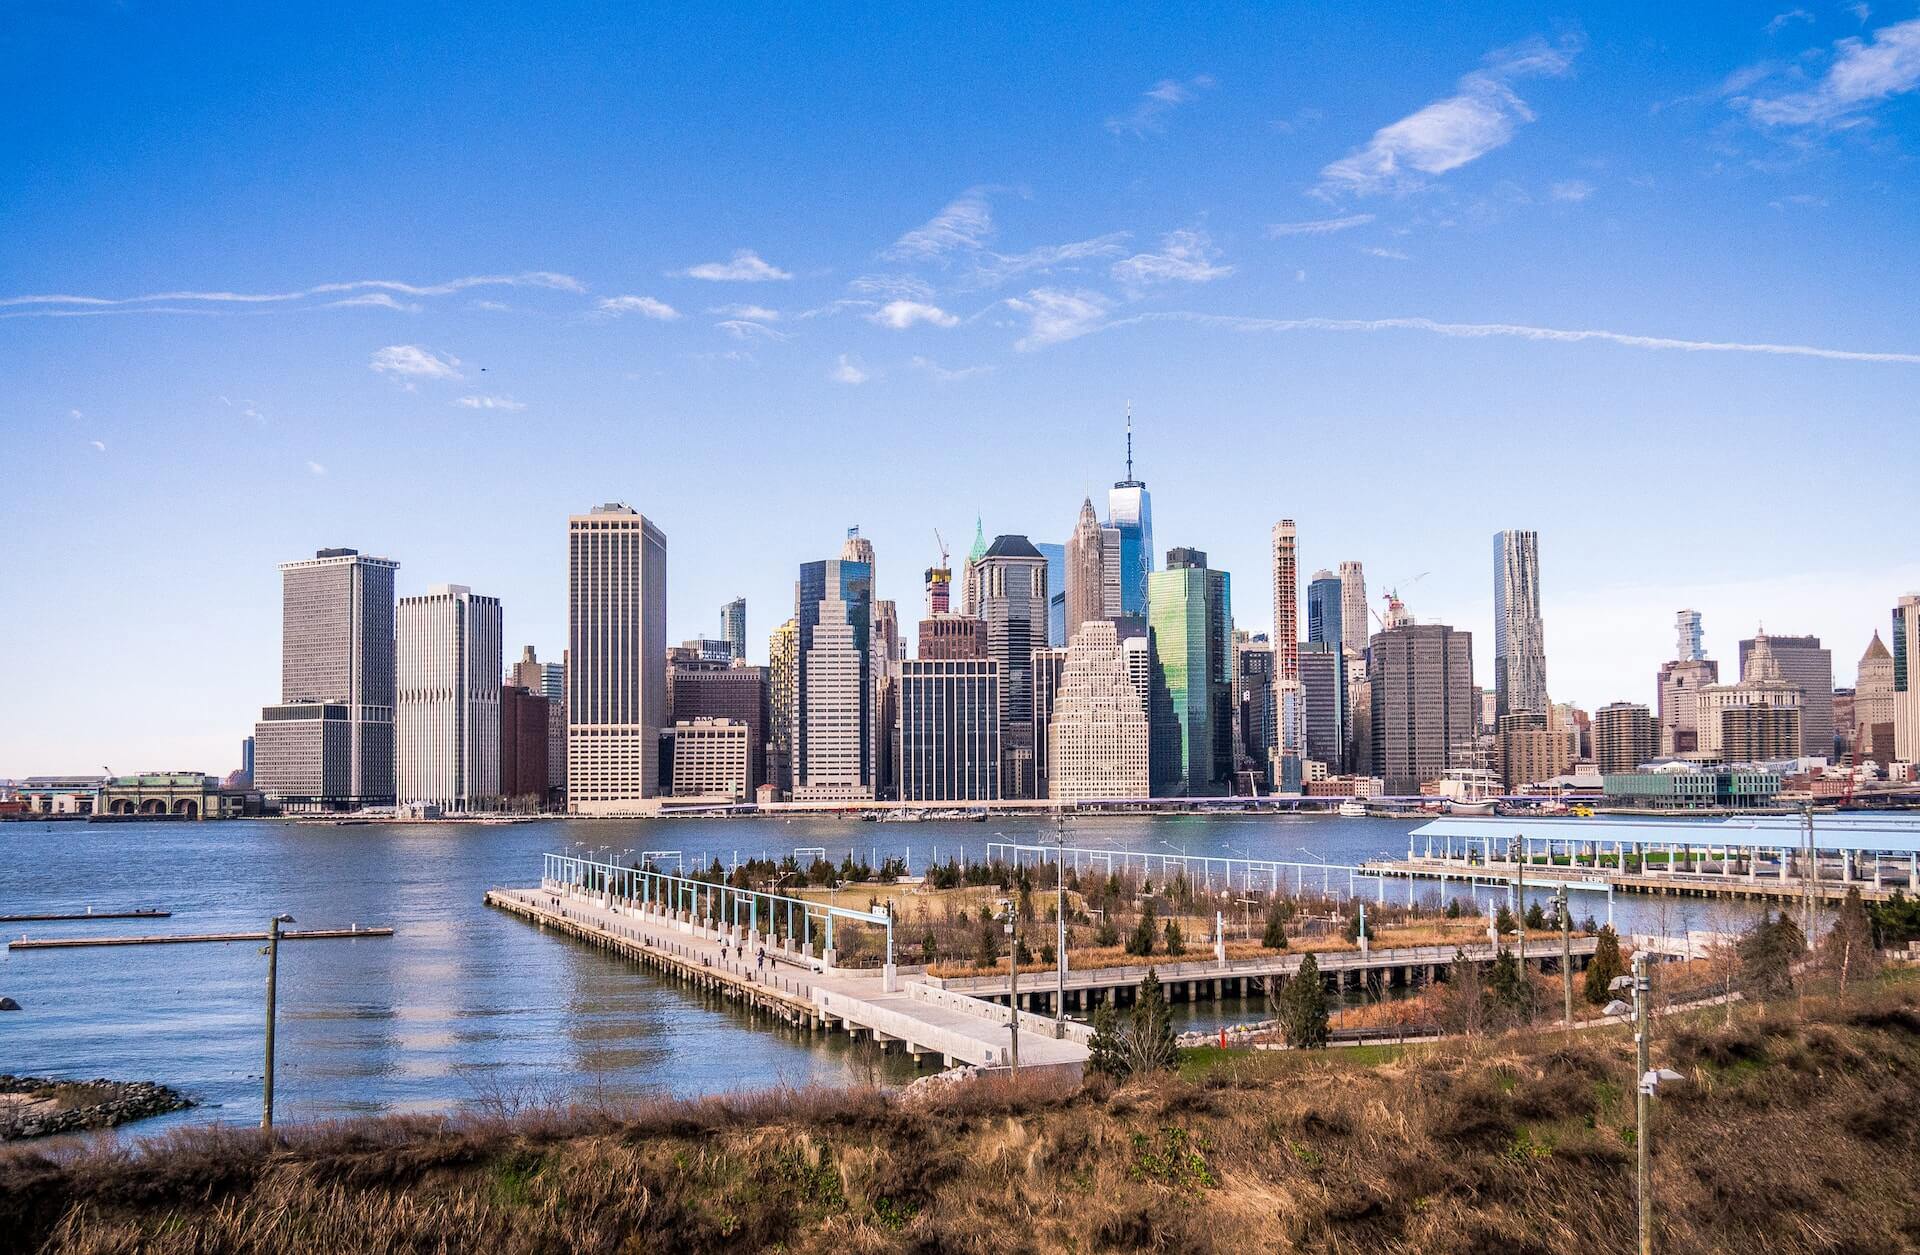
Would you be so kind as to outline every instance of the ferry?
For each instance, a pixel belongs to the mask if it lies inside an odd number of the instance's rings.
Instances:
[[[1356,798],[1341,802],[1337,809],[1337,814],[1342,817],[1365,817],[1369,814],[1367,808],[1363,802]]]

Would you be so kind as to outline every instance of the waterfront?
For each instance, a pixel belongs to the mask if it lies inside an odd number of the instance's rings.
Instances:
[[[916,871],[935,855],[982,857],[989,840],[1051,840],[1051,824],[1036,817],[977,823],[866,824],[836,820],[539,821],[512,825],[415,824],[328,826],[274,820],[147,824],[14,823],[0,826],[0,914],[155,906],[175,912],[164,927],[142,923],[138,932],[258,930],[275,911],[292,913],[302,928],[393,925],[394,938],[288,944],[281,951],[278,1117],[281,1121],[561,1100],[910,1078],[911,1062],[829,1036],[797,1034],[481,905],[486,888],[534,882],[543,852],[574,847],[681,850],[689,864],[823,846],[836,862],[847,853],[909,856]],[[0,1072],[155,1080],[187,1091],[204,1106],[132,1127],[137,1134],[211,1118],[250,1125],[258,1119],[263,964],[257,943],[12,953],[0,967],[0,990],[25,1008],[0,1017]],[[1414,820],[1226,815],[1075,820],[1069,836],[1076,845],[1341,863],[1404,850]],[[1614,908],[1622,929],[1676,930],[1707,918],[1712,905],[1619,897]],[[1264,1016],[1259,1002],[1183,1006],[1182,1028]],[[115,924],[42,923],[15,929],[39,936],[105,935]],[[1574,910],[1605,915],[1599,897]]]

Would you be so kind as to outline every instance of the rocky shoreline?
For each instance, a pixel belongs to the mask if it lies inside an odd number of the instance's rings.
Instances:
[[[194,1106],[194,1101],[178,1091],[151,1081],[122,1082],[101,1078],[84,1081],[0,1074],[0,1143],[64,1133],[108,1128]]]

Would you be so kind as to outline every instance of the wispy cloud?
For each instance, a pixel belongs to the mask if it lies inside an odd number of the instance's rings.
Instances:
[[[1142,313],[1103,324],[1098,330],[1163,321],[1183,322],[1234,331],[1283,333],[1304,331],[1347,332],[1414,331],[1454,338],[1515,338],[1539,342],[1564,343],[1599,342],[1634,348],[1690,352],[1771,355],[1878,364],[1920,365],[1920,353],[1882,352],[1775,343],[1690,340],[1598,330],[1575,330],[1512,324],[1450,323],[1423,318],[1343,319],[1320,318],[1272,319],[1180,311]]]
[[[1215,86],[1212,76],[1201,74],[1186,80],[1162,79],[1144,92],[1133,109],[1124,115],[1109,117],[1105,122],[1106,129],[1117,135],[1143,136],[1164,131],[1168,112],[1192,100],[1200,92]]]
[[[1010,308],[1028,317],[1028,333],[1015,343],[1018,351],[1030,351],[1076,338],[1100,327],[1111,304],[1107,297],[1097,292],[1038,288],[1030,291],[1025,298],[1009,298],[1005,304]]]
[[[868,381],[871,375],[848,354],[840,354],[836,364],[828,373],[828,378],[835,382],[850,385],[859,385]]]
[[[373,371],[404,380],[434,379],[448,380],[461,378],[458,359],[450,354],[441,355],[417,345],[391,345],[378,350],[371,356],[370,367]]]
[[[327,475],[328,471],[325,465],[317,461],[307,460],[306,466],[310,474],[317,477],[323,477]]]
[[[789,338],[786,334],[762,322],[744,318],[722,320],[715,324],[716,328],[737,339],[748,340],[757,338],[773,341],[783,341]]]
[[[1532,121],[1535,115],[1510,85],[1517,80],[1568,74],[1582,45],[1578,39],[1568,39],[1555,46],[1537,38],[1489,54],[1482,67],[1460,78],[1456,92],[1376,131],[1368,144],[1322,169],[1318,190],[1322,195],[1344,193],[1363,195],[1408,191],[1423,185],[1428,177],[1445,174],[1511,142],[1518,125]]]
[[[869,274],[859,276],[848,283],[848,290],[864,296],[891,299],[930,300],[934,294],[932,286],[924,280],[911,275],[901,274]]]
[[[1307,221],[1270,224],[1266,229],[1266,234],[1271,238],[1330,234],[1363,226],[1375,222],[1375,215],[1368,213],[1360,213]]]
[[[1824,127],[1838,129],[1861,125],[1867,120],[1861,115],[1874,106],[1920,87],[1920,17],[1880,28],[1867,39],[1848,37],[1834,43],[1832,60],[1825,74],[1809,89],[1768,96],[1735,95],[1731,103],[1761,125],[1773,127]]]
[[[90,446],[98,452],[103,453],[107,451],[107,444],[103,441],[98,439],[94,439],[89,441]]]
[[[1195,229],[1180,229],[1162,236],[1160,251],[1139,253],[1115,263],[1111,268],[1111,277],[1130,292],[1136,294],[1156,284],[1171,282],[1205,283],[1233,274],[1233,266],[1218,264],[1219,253],[1205,232]]]
[[[386,292],[369,292],[326,303],[326,308],[342,308],[363,307],[382,308],[404,313],[419,313],[424,306],[413,302],[400,302]]]
[[[479,410],[521,411],[526,408],[524,403],[504,396],[486,395],[470,395],[459,398],[456,404],[462,407]]]
[[[894,300],[868,316],[869,320],[879,325],[895,330],[906,330],[919,323],[924,323],[943,328],[950,328],[958,325],[960,318],[934,305],[910,300]]]
[[[671,321],[680,318],[679,312],[668,304],[650,296],[634,295],[621,295],[600,300],[597,307],[599,313],[608,317],[619,317],[629,313],[636,313],[646,318],[661,321]]]
[[[1409,260],[1409,255],[1400,250],[1378,246],[1362,247],[1360,251],[1364,254],[1378,258],[1401,261]]]
[[[1775,15],[1766,25],[1765,32],[1770,35],[1775,34],[1797,22],[1815,23],[1814,15],[1803,9],[1796,8]]]
[[[750,282],[790,280],[791,273],[766,262],[754,250],[742,249],[734,252],[729,260],[722,262],[710,262],[698,264],[679,272],[682,277],[719,282]]]
[[[937,381],[943,383],[954,382],[991,373],[995,368],[990,365],[978,365],[960,368],[948,368],[931,359],[921,356],[916,356],[911,359],[912,366],[929,374]]]
[[[992,287],[1024,275],[1049,273],[1057,270],[1082,268],[1082,264],[1116,256],[1124,252],[1124,244],[1130,237],[1128,232],[1114,232],[1093,238],[1056,245],[1044,245],[1013,254],[1003,254],[981,249],[976,255],[972,272],[964,279],[968,287]]]
[[[988,188],[976,187],[968,190],[952,201],[926,223],[905,233],[882,254],[889,259],[901,261],[919,261],[935,259],[958,250],[981,247],[992,236],[994,228]]]
[[[322,283],[293,291],[260,293],[213,290],[179,290],[124,297],[106,297],[72,294],[34,294],[0,297],[0,307],[43,306],[107,308],[169,303],[195,303],[206,305],[274,306],[306,302],[318,297],[358,293],[382,293],[419,298],[449,295],[474,288],[489,287],[543,288],[578,293],[585,292],[585,286],[573,277],[552,272],[535,271],[509,275],[472,275],[430,285],[378,279]],[[335,300],[332,305],[381,303],[369,300]],[[166,312],[186,312],[183,308]]]
[[[1583,180],[1571,179],[1553,183],[1549,190],[1550,197],[1555,201],[1575,203],[1588,199],[1594,191],[1593,185]]]
[[[736,304],[717,307],[708,310],[709,313],[733,319],[739,319],[760,322],[772,322],[779,321],[783,315],[777,310],[753,304]]]

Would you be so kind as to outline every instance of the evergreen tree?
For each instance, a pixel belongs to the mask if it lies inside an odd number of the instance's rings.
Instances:
[[[1172,957],[1178,957],[1185,954],[1186,948],[1182,931],[1179,925],[1175,920],[1170,918],[1166,923],[1164,937],[1165,953]]]
[[[1127,953],[1142,957],[1150,956],[1154,952],[1157,930],[1156,912],[1153,901],[1149,898],[1138,924],[1127,945]]]
[[[1889,950],[1904,947],[1911,941],[1920,938],[1920,898],[1909,897],[1901,889],[1895,889],[1887,900],[1872,904],[1868,909],[1874,944],[1878,949]]]
[[[932,928],[928,928],[923,937],[922,943],[923,957],[923,963],[930,964],[935,963],[937,952],[937,937]]]
[[[1315,957],[1310,952],[1304,958],[1299,969],[1283,990],[1279,1012],[1283,1033],[1289,1046],[1295,1049],[1324,1049],[1328,1043],[1330,1018],[1326,996]]]
[[[1175,1068],[1178,1064],[1179,1054],[1172,1025],[1170,1009],[1156,973],[1150,968],[1139,989],[1137,1002],[1133,1008],[1126,1040],[1130,1074],[1140,1074]]]
[[[1285,925],[1286,921],[1281,909],[1277,906],[1268,914],[1262,939],[1262,945],[1270,949],[1287,949],[1288,943]]]
[[[1375,936],[1375,931],[1373,925],[1369,923],[1363,924],[1363,913],[1357,910],[1348,920],[1343,933],[1347,941],[1357,943],[1361,938],[1363,927],[1367,938],[1371,943]]]
[[[1838,981],[1843,990],[1850,981],[1870,976],[1878,969],[1878,956],[1874,948],[1872,924],[1857,887],[1849,887],[1833,926],[1821,943],[1821,963]]]
[[[1092,1020],[1093,1033],[1089,1045],[1090,1055],[1086,1065],[1088,1072],[1121,1080],[1127,1073],[1126,1054],[1115,1011],[1110,1002],[1105,1002],[1096,1008]]]
[[[1610,988],[1612,981],[1626,972],[1615,931],[1609,926],[1599,930],[1595,949],[1584,975],[1584,995],[1589,1004],[1603,1006],[1613,999],[1614,995]]]
[[[1527,1018],[1531,1009],[1531,989],[1516,957],[1512,951],[1502,945],[1487,982],[1487,992],[1496,1012],[1520,1018]]]
[[[1095,944],[1102,947],[1110,947],[1119,943],[1120,939],[1110,911],[1103,911],[1098,925],[1095,932]]]
[[[1805,953],[1804,935],[1788,914],[1774,916],[1770,910],[1740,938],[1737,949],[1743,983],[1751,994],[1758,997],[1776,996],[1792,991],[1792,964]]]
[[[1449,919],[1457,919],[1461,917],[1462,913],[1461,903],[1457,897],[1449,900],[1446,910],[1446,917]]]
[[[1526,927],[1531,930],[1542,930],[1548,925],[1543,909],[1537,901],[1528,906],[1524,916]]]
[[[1000,925],[994,920],[990,911],[983,907],[978,929],[976,965],[990,968],[997,964],[1000,940]]]
[[[1498,934],[1503,936],[1516,931],[1516,924],[1513,912],[1504,904],[1498,908],[1495,920],[1495,928]]]

